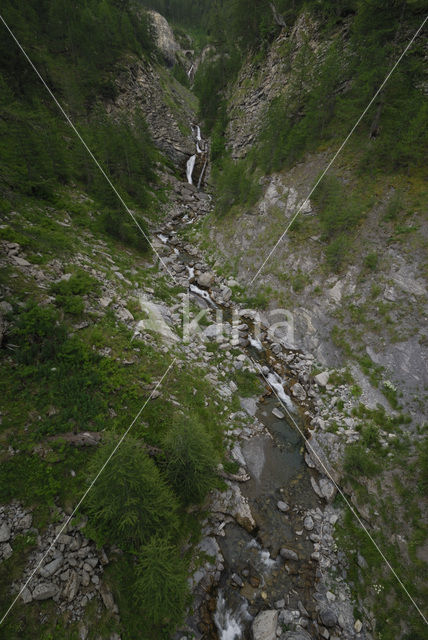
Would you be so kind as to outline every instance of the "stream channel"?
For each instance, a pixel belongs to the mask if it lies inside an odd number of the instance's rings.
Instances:
[[[238,484],[242,494],[248,501],[256,526],[251,533],[235,522],[228,522],[217,539],[224,559],[224,567],[219,581],[209,598],[202,617],[207,628],[199,637],[220,640],[245,640],[251,637],[251,622],[260,610],[285,607],[306,610],[307,615],[316,617],[313,595],[317,578],[317,564],[311,557],[313,545],[303,525],[303,521],[308,511],[324,507],[311,485],[311,471],[305,463],[303,438],[294,426],[269,386],[265,384],[266,392],[253,406],[253,416],[265,427],[254,436],[239,442],[249,479]],[[250,334],[253,328],[250,320],[240,320],[249,326],[248,345],[238,347],[242,353],[259,363],[268,379],[273,382],[302,431],[306,431],[303,412],[287,392],[296,380],[283,362],[275,357],[268,343]],[[198,256],[188,254],[176,234],[185,223],[182,218],[175,218],[173,224],[157,236],[165,247],[175,253],[175,259],[185,265],[189,278],[189,292],[199,308],[219,308],[218,303],[213,300],[209,289],[197,285],[193,265],[203,260]],[[187,163],[187,180],[191,185],[193,170],[201,147],[207,154],[207,145],[201,140],[199,127],[192,126],[197,152]],[[231,322],[233,301],[222,307],[224,322]],[[279,551],[284,548],[297,554],[297,559],[285,558]],[[286,503],[286,511],[278,507],[278,503]]]

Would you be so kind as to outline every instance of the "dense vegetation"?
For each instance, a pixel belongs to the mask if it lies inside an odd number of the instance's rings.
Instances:
[[[350,36],[346,41],[340,33],[338,38],[332,31],[330,38],[331,42],[319,69],[317,58],[308,42],[304,43],[294,59],[290,58],[291,48],[284,51],[285,62],[289,64],[291,73],[291,89],[271,106],[267,114],[267,121],[261,137],[261,148],[257,158],[266,171],[278,170],[295,162],[308,150],[314,150],[321,141],[332,141],[344,137],[368,103],[422,21],[423,15],[417,3],[372,1],[355,4],[355,15],[350,24]],[[404,57],[357,131],[351,143],[360,154],[360,171],[409,169],[422,163],[428,145],[428,134],[423,125],[428,113],[426,101],[420,84],[424,76],[423,39],[419,38],[408,55]]]
[[[14,346],[1,350],[0,389],[9,402],[3,404],[2,439],[17,451],[17,455],[2,458],[0,477],[0,502],[20,501],[33,508],[35,526],[42,530],[64,504],[76,504],[86,483],[90,483],[111,454],[120,437],[148,395],[151,381],[167,368],[169,357],[137,340],[131,342],[132,333],[117,324],[111,312],[75,335],[72,330],[76,317],[91,319],[84,309],[100,295],[100,283],[83,270],[75,269],[69,279],[58,282],[51,288],[55,298],[52,304],[41,304],[35,289],[33,299],[27,300],[27,283],[11,298],[15,311],[7,343]],[[197,517],[187,514],[185,507],[203,500],[208,490],[216,484],[215,464],[221,458],[222,422],[206,399],[213,394],[202,373],[197,371],[173,372],[164,384],[167,399],[149,403],[144,411],[144,422],[138,421],[111,459],[81,508],[89,518],[85,534],[110,549],[115,543],[122,551],[121,561],[112,566],[110,580],[121,609],[122,637],[165,638],[182,619],[188,599],[187,576],[191,554],[183,554],[182,546],[197,534]],[[102,443],[95,451],[71,448],[64,435],[86,430],[105,432]],[[11,638],[31,638],[34,630],[28,622],[28,636],[21,629],[21,615],[29,615],[18,609],[7,621],[4,632]],[[22,552],[25,558],[34,548],[35,540],[29,537]],[[137,356],[133,367],[122,364],[122,358]],[[6,590],[0,601],[2,609],[6,609],[10,596]],[[1,569],[7,572],[16,560],[14,555]],[[106,615],[106,625],[115,622]],[[107,347],[112,356],[102,355]],[[8,583],[6,572],[0,578]],[[178,402],[183,409],[177,412]],[[130,258],[135,265],[135,255]]]
[[[142,115],[114,120],[106,116],[100,101],[116,96],[112,71],[126,53],[149,56],[154,49],[148,21],[142,12],[137,16],[126,1],[118,3],[112,0],[78,0],[70,13],[69,2],[32,1],[28,2],[4,2],[1,13],[35,65],[127,202],[145,208],[151,204],[150,183],[155,180],[153,165],[156,155]],[[126,214],[109,186],[73,132],[4,26],[2,24],[0,83],[0,189],[3,210],[7,210],[22,195],[36,197],[46,200],[52,199],[59,185],[79,183],[96,198],[105,213],[104,228],[125,240],[131,240],[139,234],[130,227]],[[145,242],[138,238],[134,243],[144,248]]]
[[[213,177],[217,193],[217,212],[221,217],[229,212],[242,211],[258,199],[258,169],[263,175],[291,168],[309,152],[339,147],[422,22],[424,15],[423,2],[399,0],[387,3],[383,0],[330,2],[275,1],[276,13],[272,9],[272,3],[263,1],[231,0],[214,4],[204,17],[214,49],[199,68],[195,80],[194,89],[200,100],[200,115],[212,139],[211,154],[214,165]],[[426,77],[423,36],[420,35],[401,62],[351,138],[348,147],[353,159],[357,184],[347,184],[346,190],[335,177],[322,182],[312,197],[317,207],[327,263],[332,270],[340,271],[352,255],[353,237],[370,203],[361,185],[368,176],[419,173],[428,151],[427,103],[423,88]],[[227,154],[225,143],[228,115],[227,107],[233,86],[239,92],[249,90],[255,76],[254,89],[258,86],[257,79],[264,70],[262,64],[271,43],[282,29],[278,22],[286,24],[285,32],[288,36],[278,50],[287,80],[285,90],[266,107],[260,134],[245,159],[233,161]],[[290,36],[298,19],[306,21],[306,30],[300,32],[301,42]],[[244,60],[251,64],[251,72],[234,85]],[[321,46],[320,50],[313,44],[316,40]]]

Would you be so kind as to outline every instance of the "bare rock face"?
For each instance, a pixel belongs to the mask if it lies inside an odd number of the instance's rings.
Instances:
[[[158,48],[163,55],[167,63],[171,66],[173,66],[176,60],[176,53],[180,50],[180,46],[176,41],[172,30],[168,22],[165,17],[155,11],[152,10],[148,12],[152,23],[155,35],[156,44]]]
[[[159,67],[140,60],[136,60],[118,71],[115,82],[118,94],[113,100],[107,100],[105,105],[106,111],[114,117],[116,114],[142,112],[144,116],[154,144],[171,159],[175,166],[181,167],[184,177],[187,159],[194,153],[195,147],[189,123],[196,121],[196,115],[190,106],[191,102],[187,89],[183,87],[171,76],[169,80],[171,86],[164,88],[161,78]],[[173,100],[174,107],[170,105]]]
[[[276,632],[278,616],[278,611],[272,610],[267,610],[259,613],[253,621],[252,628],[253,640],[276,640]]]

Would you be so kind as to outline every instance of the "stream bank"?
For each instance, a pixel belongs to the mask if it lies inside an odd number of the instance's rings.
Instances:
[[[316,469],[317,463],[305,450],[305,441],[288,418],[272,387],[292,412],[300,430],[308,435],[315,430],[317,384],[310,375],[313,358],[295,350],[287,349],[255,310],[244,309],[234,303],[231,281],[219,277],[211,271],[196,247],[182,239],[179,231],[212,210],[211,197],[193,186],[192,174],[196,159],[193,155],[187,167],[187,185],[168,175],[172,196],[165,224],[155,230],[155,247],[179,284],[186,287],[194,303],[204,312],[208,323],[203,332],[203,341],[217,342],[226,362],[234,360],[238,368],[245,363],[255,373],[259,365],[269,382],[260,398],[241,398],[241,410],[230,416],[235,427],[225,435],[229,456],[240,468],[235,477],[224,473],[226,490],[212,492],[206,507],[209,514],[203,524],[203,537],[197,549],[209,559],[201,566],[196,567],[190,581],[194,599],[193,612],[175,638],[209,638],[213,640],[268,640],[278,637],[297,640],[321,638],[360,638],[367,637],[360,621],[354,619],[349,589],[346,584],[346,559],[337,550],[333,536],[334,527],[341,513],[331,505],[336,490],[332,482]],[[199,127],[192,127],[197,148],[203,148]]]

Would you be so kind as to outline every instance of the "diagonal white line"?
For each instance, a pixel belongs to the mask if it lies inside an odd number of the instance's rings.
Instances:
[[[428,19],[427,15],[394,65],[391,69],[382,83],[364,110],[331,160],[314,185],[306,198],[289,222],[285,230],[267,256],[259,269],[249,283],[251,285],[257,278],[281,242],[304,207],[319,184],[335,161],[338,156],[345,146],[355,130],[379,94],[386,84],[392,74],[407,52],[422,29]]]
[[[0,626],[4,621],[18,600],[24,590],[28,585],[43,563],[45,559],[56,543],[59,537],[69,524],[90,491],[110,461],[149,402],[175,363],[177,359],[175,357],[161,378],[127,429],[121,437],[111,453],[98,472],[86,490],[81,497],[73,511],[61,528],[49,547],[40,560],[1,619]]]
[[[335,481],[323,462],[311,445],[309,440],[294,419],[281,399],[264,374],[261,367],[257,362],[250,358],[253,363],[258,369],[265,382],[271,389],[277,398],[289,418],[302,437],[309,445],[311,453],[315,456],[322,467],[325,473],[329,478],[347,505],[351,512],[358,521],[360,525],[396,579],[427,626],[428,621],[392,566],[370,533],[358,514],[353,507],[340,487]]]
[[[176,284],[177,282],[175,276],[169,269],[165,262],[151,242],[132,212],[128,207],[109,177],[79,132],[62,106],[59,102],[34,64],[19,41],[6,22],[0,13],[0,19],[32,68],[53,100],[76,135],[113,191],[124,208],[148,243],[169,275]]]

